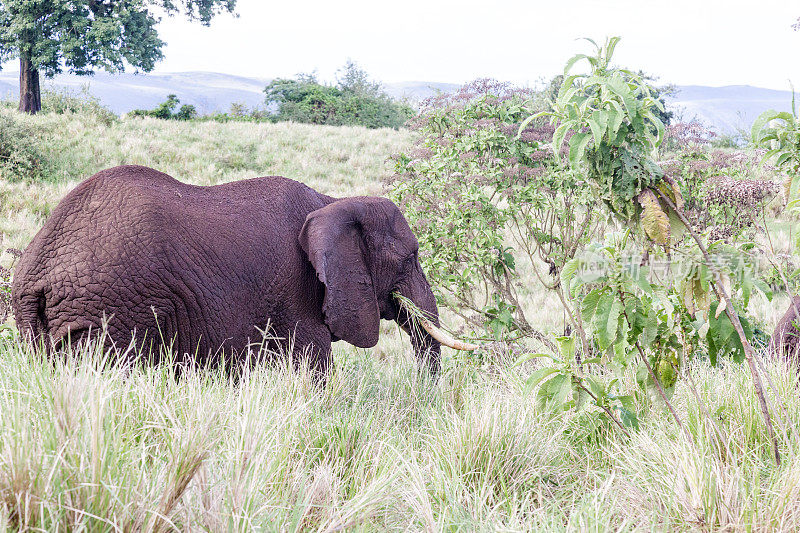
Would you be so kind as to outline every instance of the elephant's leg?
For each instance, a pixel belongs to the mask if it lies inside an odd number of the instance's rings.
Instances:
[[[292,356],[295,368],[299,368],[306,365],[312,374],[314,381],[324,387],[329,374],[332,361],[331,350],[331,342],[330,335],[326,329],[312,332],[297,331],[295,338]]]

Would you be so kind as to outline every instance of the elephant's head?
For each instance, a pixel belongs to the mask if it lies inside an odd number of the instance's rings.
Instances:
[[[396,291],[411,300],[430,320],[434,325],[438,326],[438,313],[435,299],[418,260],[418,243],[407,222],[395,204],[385,198],[371,197],[353,197],[336,201],[309,214],[300,233],[299,241],[326,289],[323,307],[325,320],[333,336],[360,347],[372,347],[378,342],[380,318],[394,320],[409,334],[417,356],[422,360],[426,360],[432,373],[438,372],[440,344],[428,331],[415,327],[406,311],[400,307],[393,295]]]

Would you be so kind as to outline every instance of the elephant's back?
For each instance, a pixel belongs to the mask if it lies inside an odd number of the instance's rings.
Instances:
[[[298,234],[307,214],[335,200],[298,182],[279,176],[260,177],[211,186],[198,186],[183,183],[162,172],[143,166],[127,165],[104,170],[83,181],[63,198],[26,249],[19,267],[30,261],[40,265],[48,259],[66,254],[79,263],[81,250],[88,253],[83,262],[88,264],[99,257],[98,252],[114,252],[129,247],[157,249],[158,241],[174,242],[180,232],[184,238],[215,247],[225,244],[239,246],[249,243],[262,243],[272,235],[284,242],[287,231]]]
[[[12,288],[12,304],[17,324],[21,331],[37,335],[45,333],[55,338],[65,337],[66,332],[100,328],[104,318],[117,314],[116,328],[120,333],[126,329],[125,314],[128,310],[146,306],[140,281],[131,277],[131,272],[157,268],[153,258],[164,234],[153,230],[154,222],[165,212],[163,197],[179,194],[184,185],[165,174],[146,167],[134,166],[121,166],[102,171],[83,181],[62,199],[26,248],[15,269]],[[119,339],[124,340],[125,335],[118,335]]]
[[[62,263],[67,259],[76,268],[89,268],[105,256],[114,255],[127,244],[147,239],[139,225],[150,225],[151,219],[157,216],[161,197],[178,194],[183,184],[165,174],[146,167],[136,166],[121,166],[102,171],[83,181],[62,199],[26,248],[15,271],[15,278],[21,282],[31,275],[42,277],[54,268],[54,263]]]
[[[297,182],[282,177],[264,177],[208,187],[188,185],[154,169],[138,166],[123,166],[102,171],[81,183],[65,196],[26,249],[14,273],[13,306],[19,329],[63,338],[66,331],[100,327],[103,317],[115,317],[108,325],[119,340],[125,343],[131,329],[154,329],[156,315],[160,326],[165,320],[170,332],[190,332],[191,342],[203,339],[203,344],[223,342],[208,324],[230,324],[251,318],[239,316],[244,308],[252,308],[255,316],[265,316],[259,293],[271,290],[283,276],[303,266],[296,239],[307,213],[333,200]],[[226,339],[239,332],[228,331]]]

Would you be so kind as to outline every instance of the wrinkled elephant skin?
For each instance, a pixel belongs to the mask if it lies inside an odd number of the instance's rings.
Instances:
[[[407,325],[408,316],[399,309],[392,296],[394,290],[411,299],[438,324],[436,302],[417,258],[418,244],[400,210],[389,200],[377,197],[332,198],[284,177],[263,177],[205,187],[185,184],[148,167],[122,166],[100,172],[80,184],[63,199],[24,252],[13,276],[12,301],[16,324],[25,337],[56,350],[98,333],[106,321],[106,344],[122,355],[128,346],[149,348],[126,353],[144,353],[157,360],[160,354],[172,352],[178,361],[212,362],[221,355],[233,361],[242,360],[253,345],[262,343],[264,327],[271,327],[270,349],[290,350],[295,361],[307,356],[313,370],[324,376],[330,363],[331,341],[342,340],[360,347],[373,347],[378,341],[380,319],[396,320],[409,334],[417,355],[436,373],[439,363],[439,342]]]

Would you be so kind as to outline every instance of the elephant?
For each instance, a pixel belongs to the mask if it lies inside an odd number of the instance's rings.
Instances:
[[[331,343],[340,340],[365,349],[378,343],[380,319],[396,321],[409,335],[416,355],[435,376],[439,369],[440,341],[464,350],[464,346],[439,330],[437,302],[420,264],[418,242],[397,205],[385,198],[364,196],[335,198],[318,192],[297,181],[278,176],[260,177],[211,186],[189,185],[148,167],[128,165],[104,170],[80,183],[59,203],[20,257],[12,282],[12,305],[18,330],[30,341],[56,351],[99,334],[121,358],[139,360],[149,351],[149,360],[159,362],[169,353],[175,362],[241,361],[254,345],[265,343],[273,350],[290,354],[296,363],[304,359],[316,376],[326,377],[331,363]],[[416,320],[395,298],[395,292],[406,297],[429,318]],[[269,324],[270,336],[262,335]]]
[[[778,322],[771,337],[769,345],[769,351],[775,353],[786,356],[796,364],[800,363],[797,351],[800,346],[800,329],[793,324],[797,323],[800,326],[800,295],[794,295],[785,313]]]

